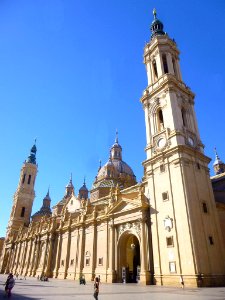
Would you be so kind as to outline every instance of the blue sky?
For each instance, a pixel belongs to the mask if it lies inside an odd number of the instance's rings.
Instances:
[[[17,187],[21,167],[29,152],[35,138],[37,138],[37,151],[38,173],[35,186],[36,196],[33,208],[33,213],[39,210],[49,185],[52,206],[62,199],[71,171],[76,194],[82,183],[85,175],[89,190],[96,175],[100,158],[104,164],[108,160],[109,149],[115,138],[115,130],[119,130],[119,141],[123,148],[123,159],[131,166],[139,182],[143,174],[142,162],[145,158],[145,133],[144,114],[139,100],[148,83],[143,60],[143,47],[150,37],[150,25],[153,19],[152,10],[156,7],[159,19],[164,22],[164,28],[171,38],[175,39],[181,52],[180,60],[183,79],[196,95],[196,103],[195,107],[202,141],[205,145],[205,153],[214,159],[213,147],[217,147],[220,156],[225,162],[225,125],[224,121],[225,109],[225,57],[225,23],[224,19],[225,1],[197,1],[159,0],[155,1],[139,0],[63,0],[13,0],[9,1],[3,0],[0,3],[0,146],[0,236],[4,236],[12,205],[13,195]]]

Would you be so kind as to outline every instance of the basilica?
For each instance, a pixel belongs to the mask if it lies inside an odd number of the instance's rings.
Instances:
[[[71,176],[63,198],[52,209],[49,190],[44,198],[41,209],[32,215],[32,208],[35,195],[35,179],[37,174],[36,143],[31,149],[30,154],[22,166],[18,186],[15,193],[5,239],[0,240],[0,273],[11,272],[34,277],[44,275],[48,277],[77,280],[82,276],[87,280],[92,280],[99,274],[102,282],[113,283],[118,282],[178,286],[182,283],[186,286],[219,286],[225,284],[225,168],[217,153],[214,164],[215,176],[210,178],[208,165],[211,160],[204,153],[204,147],[199,134],[194,107],[194,92],[182,81],[177,44],[164,30],[163,24],[158,18],[154,9],[150,41],[144,46],[144,62],[147,74],[148,84],[140,99],[144,111],[146,130],[146,159],[143,163],[143,179],[138,184],[132,169],[123,159],[122,147],[117,134],[109,152],[109,159],[104,165],[100,166],[90,190],[86,187],[85,181],[76,196]]]

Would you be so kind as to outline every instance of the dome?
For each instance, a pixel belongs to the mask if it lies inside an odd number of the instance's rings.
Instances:
[[[103,188],[116,187],[117,183],[119,186],[126,187],[130,186],[136,183],[136,176],[135,176],[133,171],[129,165],[125,162],[122,159],[122,148],[119,143],[118,140],[118,132],[116,132],[116,138],[113,144],[110,149],[110,152],[108,161],[102,167],[101,164],[97,174],[97,175],[93,184],[92,188],[96,188],[98,187]]]
[[[43,204],[40,210],[33,215],[32,218],[33,219],[34,217],[51,216],[52,213],[51,210],[50,206],[51,200],[49,193],[49,189],[46,195],[43,200]]]
[[[117,160],[110,160],[112,161],[108,161],[103,167],[102,166],[98,173],[97,178],[98,179],[102,177],[107,177],[108,173],[109,166],[113,168],[118,174],[123,173],[127,175],[134,176],[135,176],[132,169],[131,168],[128,164],[123,161]]]
[[[111,148],[118,148],[122,150],[122,148],[119,144],[118,142],[115,142],[112,146]]]
[[[81,199],[84,198],[82,199],[87,199],[88,198],[88,194],[89,192],[86,186],[85,178],[84,177],[84,181],[83,185],[79,190],[79,198]]]
[[[79,190],[80,191],[88,191],[87,187],[85,186],[87,185],[83,185]]]

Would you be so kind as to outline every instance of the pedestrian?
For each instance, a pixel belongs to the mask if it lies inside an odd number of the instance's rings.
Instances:
[[[15,284],[15,281],[13,277],[13,274],[10,274],[10,277],[7,284],[7,289],[8,297],[11,297],[11,292]]]
[[[96,300],[98,300],[99,288],[99,279],[100,278],[96,277],[94,283],[94,295],[93,295]]]
[[[13,273],[9,273],[9,274],[5,283],[5,291],[7,295],[8,288],[9,280],[12,274]]]

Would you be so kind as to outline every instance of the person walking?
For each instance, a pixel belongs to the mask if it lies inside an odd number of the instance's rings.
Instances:
[[[15,281],[13,277],[13,274],[10,274],[9,277],[9,279],[7,279],[7,284],[6,282],[7,288],[6,292],[8,293],[8,297],[11,297],[11,292],[15,284]]]
[[[100,278],[96,277],[94,283],[94,295],[93,295],[96,300],[98,300],[99,288],[99,279]]]
[[[11,278],[12,273],[9,273],[9,274],[5,283],[5,291],[6,295],[8,291],[8,287],[10,276]]]

